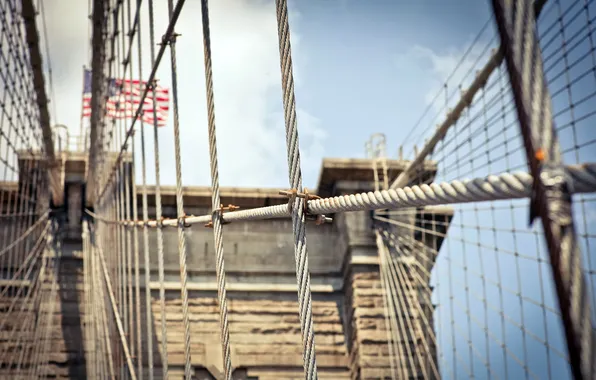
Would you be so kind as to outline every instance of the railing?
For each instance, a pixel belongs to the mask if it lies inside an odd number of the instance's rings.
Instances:
[[[89,148],[89,130],[85,129],[82,135],[71,135],[69,132],[67,127],[63,125],[56,125],[53,129],[53,139],[55,148],[58,153],[67,152],[87,152]]]

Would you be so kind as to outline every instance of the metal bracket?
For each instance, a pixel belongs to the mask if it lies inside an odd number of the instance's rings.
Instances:
[[[322,198],[314,194],[310,194],[306,188],[304,188],[304,192],[299,192],[293,188],[289,190],[280,190],[279,194],[285,196],[289,198],[288,205],[288,211],[291,215],[294,205],[296,198],[301,198],[305,200],[303,204],[303,210],[306,220],[315,221],[316,225],[320,225],[332,222],[332,218],[327,217],[321,213],[321,215],[311,214],[308,210],[308,202],[311,200],[321,199]]]
[[[224,212],[228,211],[231,212],[238,210],[241,207],[232,204],[228,204],[228,206],[224,206],[223,204],[220,204],[220,208],[216,210],[213,211],[212,214],[218,214],[222,225],[228,224],[232,223],[224,220],[223,217]],[[204,225],[204,226],[208,228],[213,228],[213,222],[211,221]]]

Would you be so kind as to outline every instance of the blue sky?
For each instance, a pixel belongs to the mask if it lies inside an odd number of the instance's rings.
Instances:
[[[452,94],[462,82],[465,87],[488,59],[488,50],[497,46],[489,2],[474,0],[445,2],[440,0],[384,1],[327,0],[323,1],[289,1],[304,185],[315,188],[322,157],[364,157],[364,143],[372,133],[383,132],[387,137],[389,155],[395,157],[400,144],[411,158],[414,144],[420,146],[446,114],[443,85],[473,42],[468,54],[447,84],[447,94]],[[484,313],[484,304],[465,290],[467,286],[483,295],[537,336],[549,336],[549,344],[565,352],[560,329],[552,313],[542,318],[542,310],[523,300],[524,319],[520,314],[519,297],[505,290],[502,301],[498,287],[489,285],[489,278],[533,299],[541,300],[540,288],[547,287],[544,303],[556,308],[550,287],[550,271],[545,263],[546,251],[540,245],[539,227],[527,228],[527,201],[523,201],[458,206],[450,235],[442,250],[433,277],[439,309],[435,317],[445,361],[440,362],[445,378],[450,378],[453,365],[452,336],[456,336],[457,353],[462,357],[455,365],[459,379],[472,364],[477,378],[486,378],[486,370],[479,357],[469,356],[465,335],[471,333],[480,357],[490,357],[491,366],[502,378],[506,359],[510,378],[525,378],[522,370],[511,357],[504,359],[492,339],[488,354],[484,348],[484,332],[468,320],[464,309],[452,303],[470,304],[470,314],[488,325],[521,358],[524,354],[524,335],[508,320],[503,331],[498,313]],[[274,1],[224,0],[211,2],[212,34],[216,113],[221,185],[226,186],[286,187],[288,182]],[[187,1],[177,28],[182,35],[178,43],[183,180],[185,185],[209,185],[209,171],[199,2]],[[513,113],[507,111],[505,119],[484,129],[482,116],[467,127],[463,120],[434,152],[433,159],[439,160],[439,180],[481,176],[508,170],[527,170],[518,132]],[[71,133],[79,133],[82,66],[88,62],[87,3],[61,0],[47,7],[57,101],[57,121],[69,126]],[[574,131],[580,142],[595,138],[592,117],[560,131],[567,163],[596,160],[594,144],[574,149]],[[584,257],[596,266],[595,196],[587,196],[588,202],[575,206]],[[172,122],[160,131],[162,183],[174,185]],[[539,378],[546,378],[544,345],[526,335],[526,361]],[[586,76],[582,82],[571,86],[574,104],[594,91],[596,79]],[[568,15],[580,12],[578,20],[565,28],[567,40],[585,24],[585,13],[591,17],[596,11],[591,3],[589,15],[578,4]],[[143,12],[143,78],[149,73],[147,8]],[[148,182],[154,183],[152,129],[147,129]],[[156,37],[160,38],[167,25],[165,4],[161,2],[157,7]],[[548,26],[572,3],[552,1],[552,9],[544,18]],[[555,78],[556,71],[565,67],[561,60],[548,75],[553,91],[565,85],[565,76]],[[595,65],[588,55],[570,71],[575,79]],[[168,53],[158,73],[162,86],[171,85]],[[551,357],[552,379],[568,376],[562,361]],[[593,97],[575,107],[576,119],[596,108]],[[498,74],[490,78],[494,86],[484,93],[487,102],[499,93]],[[561,55],[561,38],[545,49],[545,57]],[[587,38],[568,58],[576,59],[591,49]],[[567,93],[563,92],[554,100],[554,111],[566,109]],[[465,330],[464,335],[452,333],[450,311]],[[571,119],[568,111],[556,116],[557,125],[567,125]],[[479,97],[469,113],[472,117],[482,111],[483,99]],[[452,106],[458,97],[453,95],[447,105]],[[496,209],[475,211],[492,205]],[[495,273],[498,259],[501,274]],[[550,332],[541,331],[546,322]],[[61,21],[69,14],[70,23]],[[484,282],[478,271],[486,275]]]

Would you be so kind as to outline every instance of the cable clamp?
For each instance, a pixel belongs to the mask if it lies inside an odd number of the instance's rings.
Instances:
[[[220,219],[221,225],[230,224],[231,222],[223,220],[223,213],[227,211],[232,212],[237,210],[241,208],[240,207],[232,204],[228,204],[228,206],[224,206],[223,204],[220,204],[220,208],[213,211],[212,214],[212,219],[217,216],[214,214],[217,214]],[[211,221],[203,226],[209,228],[213,228],[213,221]]]
[[[188,228],[192,226],[186,222],[187,215],[184,213],[183,215],[178,218],[178,227],[183,228]]]
[[[160,46],[164,44],[167,45],[171,45],[175,43],[177,37],[181,36],[181,34],[174,32],[173,32],[168,40],[167,35],[163,35],[161,41],[162,42],[157,44],[160,45]]]
[[[306,219],[311,221],[315,221],[317,225],[319,225],[332,222],[332,218],[327,217],[321,213],[321,215],[311,214],[308,210],[308,201],[320,199],[322,198],[314,194],[310,194],[307,188],[304,188],[304,192],[299,192],[293,188],[289,190],[280,190],[278,194],[287,196],[289,198],[288,205],[288,211],[291,215],[294,205],[296,198],[301,198],[305,200],[303,204],[303,211]]]
[[[540,147],[533,154],[538,166],[539,175],[535,176],[533,182],[530,200],[529,221],[529,225],[532,226],[534,220],[545,211],[549,220],[556,221],[558,225],[563,227],[571,224],[571,195],[573,191],[572,184],[569,175],[560,164],[554,164],[548,161],[548,153],[544,148]],[[540,209],[540,199],[543,195],[548,201],[548,205],[546,210]],[[541,193],[539,187],[543,185],[543,192]]]
[[[158,79],[153,79],[151,82],[147,83],[146,84],[147,89],[150,90],[154,90],[157,85],[157,83]]]

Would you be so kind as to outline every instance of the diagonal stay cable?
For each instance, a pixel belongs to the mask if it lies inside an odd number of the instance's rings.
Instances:
[[[208,0],[202,0],[201,5],[203,36],[206,89],[207,110],[211,176],[212,182],[212,221],[216,254],[216,273],[218,289],[218,300],[220,316],[221,341],[223,354],[224,366],[224,377],[228,380],[232,380],[232,368],[226,290],[226,278],[224,260],[224,256],[222,222],[223,211],[220,203],[219,180],[214,103],[213,78],[212,68]]]
[[[135,112],[131,124],[126,133],[117,158],[109,174],[103,189],[99,193],[98,199],[101,199],[113,177],[115,172],[123,158],[129,138],[132,136],[137,119],[139,119],[142,114],[145,100],[149,92],[151,91],[149,86],[147,86],[139,100],[139,106]],[[174,35],[174,29],[184,4],[185,0],[178,0],[170,15],[170,21],[162,40],[165,41],[170,41]],[[162,43],[153,64],[151,72],[146,82],[149,83],[153,83],[158,69],[168,44]]]
[[[502,44],[491,57],[484,67],[478,72],[474,80],[467,90],[463,91],[462,95],[459,101],[450,111],[443,122],[439,125],[431,138],[425,144],[421,150],[416,156],[391,184],[390,188],[395,189],[401,187],[406,186],[412,178],[411,177],[423,163],[426,157],[434,150],[437,145],[445,136],[450,127],[455,124],[464,110],[472,104],[473,99],[478,91],[485,86],[488,79],[495,69],[503,62],[504,56],[504,49]],[[533,5],[534,12],[537,18],[542,10],[546,0],[534,0]]]
[[[40,218],[26,230],[17,238],[8,245],[4,247],[0,251],[0,257],[8,252],[35,231],[38,226],[47,219],[49,215],[49,211],[47,211],[42,214]]]
[[[512,91],[515,100],[520,131],[522,135],[529,168],[534,178],[532,199],[530,203],[530,226],[536,217],[541,218],[544,235],[548,249],[551,268],[562,318],[570,362],[571,371],[576,379],[592,379],[596,377],[596,365],[594,359],[596,348],[596,335],[592,320],[592,307],[585,279],[581,251],[577,241],[569,179],[565,177],[561,150],[552,115],[553,109],[552,101],[544,74],[542,53],[536,30],[536,20],[530,9],[531,5],[528,0],[514,3],[492,0],[492,9],[505,52],[506,65]]]
[[[135,368],[129,351],[128,344],[124,331],[121,318],[115,298],[110,278],[104,256],[102,247],[97,246],[97,257],[101,267],[108,294],[114,315],[114,319],[118,330],[122,347],[125,355],[130,376],[132,380],[136,380]]]

